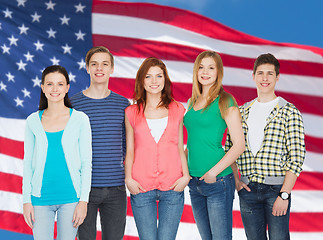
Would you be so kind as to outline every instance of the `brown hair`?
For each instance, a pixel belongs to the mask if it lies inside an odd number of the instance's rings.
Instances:
[[[216,80],[209,90],[206,105],[203,109],[204,112],[215,99],[219,95],[219,106],[222,118],[224,117],[229,104],[230,97],[232,99],[235,105],[237,105],[234,97],[230,94],[224,91],[222,83],[223,75],[223,63],[221,58],[219,54],[213,51],[204,51],[198,55],[194,63],[193,72],[193,82],[192,95],[189,102],[189,108],[192,108],[198,98],[202,93],[202,86],[198,80],[198,73],[199,69],[202,59],[209,57],[215,61],[217,72],[217,78]]]
[[[68,74],[65,68],[59,65],[53,65],[46,68],[45,69],[42,74],[41,79],[41,84],[43,84],[44,86],[46,76],[51,73],[56,73],[56,72],[61,74],[65,77],[66,83],[68,86],[70,84],[70,80],[68,76]],[[39,106],[38,108],[39,110],[43,110],[47,108],[48,108],[48,102],[44,92],[41,89],[40,94]],[[64,99],[64,105],[69,108],[72,108],[72,105],[69,98],[68,97],[68,93],[66,93]]]
[[[156,66],[160,68],[163,72],[164,77],[165,81],[164,87],[161,93],[161,99],[158,105],[158,107],[164,107],[168,108],[169,105],[173,99],[172,94],[172,89],[171,83],[166,66],[161,60],[153,57],[152,57],[145,59],[139,68],[137,72],[135,84],[135,93],[134,100],[135,100],[138,107],[138,111],[140,112],[141,108],[142,105],[144,111],[146,104],[146,91],[144,87],[144,81],[148,71],[152,67]]]
[[[114,58],[110,51],[105,47],[103,46],[98,46],[91,48],[87,53],[85,58],[86,66],[89,66],[89,63],[92,56],[96,53],[108,53],[110,57],[111,65],[112,69],[114,66]]]
[[[275,58],[275,56],[269,53],[265,54],[259,55],[254,64],[253,73],[254,74],[256,73],[257,69],[260,65],[267,64],[269,64],[274,65],[276,74],[277,77],[279,75],[280,65],[279,61]]]

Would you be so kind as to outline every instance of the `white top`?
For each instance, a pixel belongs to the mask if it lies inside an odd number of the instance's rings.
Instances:
[[[157,119],[146,119],[147,121],[148,126],[150,130],[151,134],[157,144],[160,139],[163,133],[166,128],[168,120],[168,117],[163,117],[165,118]]]
[[[258,100],[255,101],[250,110],[249,115],[247,122],[248,128],[248,135],[249,145],[254,156],[256,155],[260,148],[262,144],[264,137],[264,129],[266,125],[266,120],[270,114],[271,112],[278,103],[279,98],[278,97],[273,100],[269,102],[263,103],[258,102]]]

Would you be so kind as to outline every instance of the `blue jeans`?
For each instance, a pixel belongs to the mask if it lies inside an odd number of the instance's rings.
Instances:
[[[96,239],[96,233],[97,229],[96,225],[97,221],[97,214],[99,210],[100,215],[102,235],[102,240],[119,240],[123,239],[125,229],[126,219],[126,215],[127,199],[126,190],[124,185],[120,186],[114,187],[101,187],[103,188],[92,187],[90,192],[87,213],[87,215],[82,225],[80,225],[78,232],[78,240],[92,240]]]
[[[57,205],[39,206],[34,206],[35,222],[33,222],[33,235],[35,240],[52,239],[54,238],[54,230],[55,216],[57,212],[57,240],[74,240],[78,229],[73,227],[73,223],[72,221],[75,208],[79,202],[64,204]]]
[[[134,217],[140,240],[175,240],[178,228],[182,214],[184,206],[184,192],[177,192],[172,190],[166,191],[152,190],[147,192],[141,193],[135,195],[131,195],[131,204]],[[159,220],[157,226],[157,201],[158,203],[158,212]]]
[[[240,203],[240,209],[244,227],[246,235],[249,240],[267,240],[266,231],[268,224],[268,229],[269,239],[278,240],[290,240],[289,231],[290,199],[289,200],[289,204],[287,214],[283,216],[276,216],[272,215],[272,209],[273,205],[279,194],[282,185],[269,185],[252,182],[248,185],[252,192],[248,192],[247,190],[243,189],[238,192]]]
[[[189,189],[193,213],[200,235],[203,240],[223,240],[232,239],[232,210],[235,187],[235,181],[232,173],[222,177],[217,177],[216,182],[209,184],[202,180],[201,182],[198,177],[193,177],[189,183]]]

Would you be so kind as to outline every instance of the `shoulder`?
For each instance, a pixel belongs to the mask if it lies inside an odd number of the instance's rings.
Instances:
[[[128,106],[125,110],[125,112],[129,118],[130,115],[134,115],[138,110],[138,108],[137,104],[135,104]]]
[[[38,111],[31,113],[26,119],[27,123],[35,121],[39,115],[39,111]]]
[[[129,105],[129,100],[123,96],[112,91],[111,92],[111,97],[118,100],[121,104],[124,104]]]
[[[84,112],[80,111],[77,110],[73,108],[72,117],[73,115],[76,119],[85,120],[87,121],[89,119],[88,117]]]
[[[70,98],[71,102],[72,101],[83,98],[84,94],[83,96],[82,92],[79,92],[75,94],[71,97]]]

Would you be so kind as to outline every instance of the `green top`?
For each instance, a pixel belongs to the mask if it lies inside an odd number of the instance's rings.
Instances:
[[[219,97],[217,97],[206,110],[201,109],[196,111],[191,107],[184,117],[184,124],[187,130],[188,136],[187,144],[188,154],[188,164],[190,175],[194,177],[200,177],[202,176],[219,162],[225,154],[222,144],[223,135],[227,127],[226,123],[221,116],[219,105]],[[224,176],[233,172],[230,166],[221,172],[218,176]],[[234,106],[233,100],[230,98],[229,107]]]

